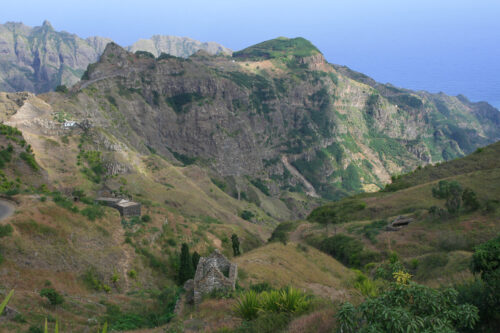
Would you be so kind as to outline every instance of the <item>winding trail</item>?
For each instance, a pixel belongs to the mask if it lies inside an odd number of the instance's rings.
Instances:
[[[289,172],[300,180],[306,188],[306,194],[312,197],[318,198],[319,196],[310,182],[301,174],[300,173],[296,168],[292,166],[288,160],[287,156],[283,155],[282,156],[282,161],[284,165]]]
[[[14,203],[11,202],[6,200],[0,199],[0,221],[5,219],[11,216],[14,212],[16,207]]]

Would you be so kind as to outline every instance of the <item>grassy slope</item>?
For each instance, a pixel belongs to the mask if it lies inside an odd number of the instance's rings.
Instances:
[[[382,192],[359,195],[348,200],[362,200],[367,204],[365,209],[348,215],[347,222],[337,229],[337,233],[344,233],[362,240],[367,248],[385,254],[395,250],[408,264],[413,259],[417,259],[421,265],[413,271],[417,280],[433,285],[447,284],[469,278],[468,263],[474,246],[490,239],[500,232],[500,213],[486,213],[483,208],[475,212],[462,212],[460,216],[441,219],[430,216],[427,210],[432,206],[444,207],[444,200],[434,198],[430,190],[442,179],[458,181],[463,187],[468,187],[477,193],[478,198],[483,205],[488,200],[500,198],[500,168],[499,157],[500,143],[495,143],[472,155],[435,166],[430,166],[401,177],[395,183],[404,182],[415,185],[395,192]],[[389,222],[399,215],[405,215],[415,218],[416,221],[398,232],[387,232],[381,229],[373,242],[364,236],[363,227],[374,221],[383,219]],[[440,255],[449,261],[442,266],[424,265],[432,261],[431,256]],[[311,228],[305,228],[301,237],[322,232]],[[343,206],[343,201],[332,205]]]

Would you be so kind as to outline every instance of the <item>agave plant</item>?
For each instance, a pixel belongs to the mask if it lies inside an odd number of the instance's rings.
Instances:
[[[259,310],[260,310],[261,304],[259,297],[256,292],[251,290],[242,294],[238,300],[235,309],[235,313],[240,317],[246,320],[251,320],[257,318]]]
[[[280,299],[279,297],[280,304],[280,308],[282,312],[299,313],[306,310],[309,306],[310,302],[307,297],[304,293],[297,289],[292,287],[289,287],[280,291]]]
[[[4,310],[14,293],[14,290],[11,290],[7,296],[0,305],[0,315],[2,314]]]
[[[262,311],[267,312],[277,312],[275,313],[281,312],[282,302],[282,296],[280,292],[276,290],[272,290],[270,291],[265,291],[263,292],[259,295],[261,300],[261,307]]]

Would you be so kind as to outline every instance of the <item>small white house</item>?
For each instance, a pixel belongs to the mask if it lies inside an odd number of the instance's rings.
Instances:
[[[75,127],[78,124],[74,121],[65,121],[63,124],[63,128],[65,128],[66,129]]]

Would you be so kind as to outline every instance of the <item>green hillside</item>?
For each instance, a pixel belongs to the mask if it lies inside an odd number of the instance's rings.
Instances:
[[[233,53],[233,57],[237,59],[258,60],[280,58],[289,56],[306,57],[321,53],[312,43],[302,37],[294,38],[279,37],[279,38],[274,39],[263,42]]]

